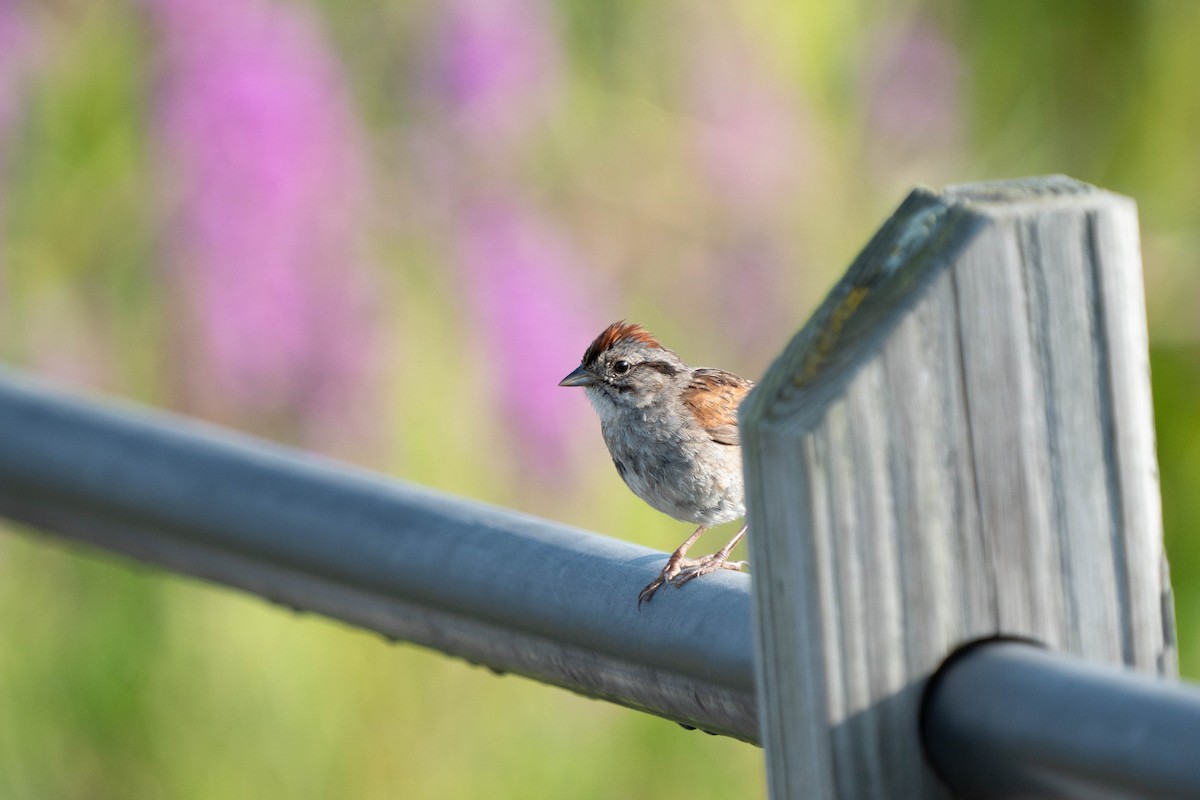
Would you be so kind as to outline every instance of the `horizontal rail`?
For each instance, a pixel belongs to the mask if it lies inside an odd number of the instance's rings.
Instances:
[[[974,646],[948,662],[935,677],[927,692],[922,725],[925,748],[933,765],[956,797],[996,800],[1039,797],[1119,800],[1200,798],[1200,691],[1185,685],[1108,666],[1095,665],[1022,643],[997,641]]]
[[[257,594],[290,607],[317,612],[478,663],[653,713],[695,727],[752,742],[758,741],[748,575],[724,572],[662,594],[638,612],[637,591],[657,574],[664,556],[647,548],[440,493],[166,413],[72,398],[8,371],[0,370],[0,515],[73,539]]]

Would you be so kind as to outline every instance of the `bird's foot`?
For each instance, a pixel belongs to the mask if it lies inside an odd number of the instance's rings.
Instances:
[[[728,554],[717,553],[697,558],[689,559],[671,557],[658,576],[639,592],[638,601],[639,609],[643,602],[648,602],[661,587],[669,583],[677,588],[696,578],[723,569],[738,571],[749,565],[747,561],[728,561]]]
[[[640,591],[638,597],[638,605],[639,609],[643,602],[647,602],[651,600],[658,589],[675,578],[681,570],[681,565],[685,561],[676,553],[669,560],[657,577]]]
[[[728,560],[728,554],[717,553],[694,559],[688,559],[686,563],[681,563],[677,572],[669,581],[675,588],[680,588],[693,579],[724,569],[735,571],[739,571],[748,566],[748,562],[743,560],[735,561]]]

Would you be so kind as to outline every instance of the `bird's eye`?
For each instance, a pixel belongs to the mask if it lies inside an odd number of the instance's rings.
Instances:
[[[631,364],[624,360],[618,360],[613,365],[614,374],[621,375],[627,374],[631,368]]]

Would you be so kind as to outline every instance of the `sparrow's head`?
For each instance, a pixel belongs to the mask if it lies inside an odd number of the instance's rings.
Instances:
[[[619,321],[607,327],[588,347],[579,366],[560,382],[559,386],[584,386],[594,404],[609,402],[620,406],[641,407],[653,402],[655,398],[679,384],[689,369],[674,352],[664,347],[640,325]]]

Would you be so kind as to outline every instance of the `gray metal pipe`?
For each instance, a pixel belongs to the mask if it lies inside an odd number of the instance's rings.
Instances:
[[[725,571],[661,594],[638,612],[637,593],[660,569],[664,556],[645,547],[439,493],[294,450],[165,413],[69,397],[11,372],[0,371],[0,515],[73,539],[251,592],[295,608],[318,612],[476,662],[656,714],[692,726],[756,743],[758,738],[748,576]]]
[[[1200,798],[1200,690],[1175,682],[1088,663],[1024,643],[996,641],[979,644],[949,661],[928,685],[922,717],[922,735],[929,759],[955,797],[994,800],[1024,798],[1075,798],[1091,800],[1155,800]]]

